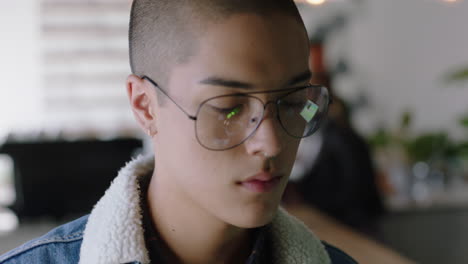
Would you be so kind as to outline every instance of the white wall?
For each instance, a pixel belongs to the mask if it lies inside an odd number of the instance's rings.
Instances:
[[[37,127],[41,122],[42,114],[42,107],[40,98],[41,94],[41,87],[39,61],[39,32],[40,26],[38,22],[39,18],[39,1],[35,0],[19,0],[15,1],[2,1],[0,4],[0,116],[0,138],[7,132],[12,129],[27,129]]]
[[[304,13],[306,22],[310,25],[326,13],[330,14],[346,8],[352,12],[351,22],[346,31],[339,33],[340,37],[331,40],[330,58],[345,53],[349,58],[355,72],[352,78],[345,78],[337,81],[337,90],[346,97],[353,97],[358,91],[355,86],[361,86],[370,96],[372,107],[359,113],[356,120],[361,131],[368,132],[380,123],[392,126],[398,122],[401,112],[405,109],[413,109],[415,118],[414,123],[415,131],[435,130],[448,128],[453,134],[461,135],[462,130],[458,128],[457,120],[461,114],[468,113],[468,82],[455,85],[448,85],[442,81],[445,74],[449,71],[468,64],[468,1],[460,0],[456,3],[449,3],[439,0],[368,0],[361,6],[353,6],[348,3],[333,1],[326,6],[311,8]]]
[[[20,0],[16,1],[0,1],[0,81],[0,141],[6,133],[11,132],[16,138],[33,139],[39,138],[54,139],[58,137],[69,139],[88,137],[111,138],[119,136],[133,136],[139,131],[128,107],[125,90],[125,79],[130,72],[127,54],[127,32],[128,16],[131,2],[126,0],[99,1],[37,0]]]

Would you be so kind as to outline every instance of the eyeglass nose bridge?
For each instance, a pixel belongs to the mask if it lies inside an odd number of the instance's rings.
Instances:
[[[267,107],[271,104],[273,108],[273,109],[271,110],[276,111],[276,116],[274,111],[272,114],[274,118],[275,117],[279,118],[279,113],[278,104],[277,100],[270,100],[265,103],[261,102],[263,103],[263,107],[262,120],[259,122],[262,122],[268,115]]]
[[[279,110],[277,101],[271,100],[270,100],[265,103],[262,100],[258,99],[263,105],[263,109],[262,113],[254,130],[253,130],[251,135],[255,134],[256,132],[263,122],[269,115],[268,111],[267,109],[270,104],[273,106],[273,111],[277,110],[276,111],[276,115],[275,115],[274,111],[271,116],[274,120],[276,116],[276,120],[276,121],[280,123],[281,123],[279,116]]]

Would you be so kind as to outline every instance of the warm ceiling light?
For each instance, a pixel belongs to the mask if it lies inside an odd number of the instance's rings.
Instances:
[[[319,5],[323,4],[326,0],[306,0],[307,3],[314,5]]]

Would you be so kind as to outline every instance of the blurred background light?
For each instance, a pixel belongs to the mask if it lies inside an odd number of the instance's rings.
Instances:
[[[304,3],[312,5],[321,5],[328,1],[326,0],[297,0],[294,2],[300,3]]]
[[[326,0],[306,0],[307,3],[314,5],[320,5],[326,2],[324,1]]]
[[[19,222],[17,217],[11,210],[3,208],[0,208],[0,235],[14,231],[18,226]]]
[[[13,182],[13,161],[11,157],[7,155],[0,154],[0,206],[8,206],[13,204],[15,200],[16,196],[14,189]]]

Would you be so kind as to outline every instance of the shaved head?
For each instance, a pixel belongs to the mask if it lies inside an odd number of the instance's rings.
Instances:
[[[127,79],[127,92],[135,119],[150,136],[155,152],[155,164],[159,164],[153,172],[148,198],[163,218],[155,217],[155,224],[167,231],[163,237],[178,235],[170,231],[170,226],[180,227],[178,234],[191,230],[201,233],[211,233],[207,237],[210,246],[206,248],[196,237],[188,246],[196,244],[209,255],[192,262],[207,263],[215,246],[232,242],[248,229],[263,226],[271,222],[277,211],[293,165],[300,140],[291,136],[280,119],[280,114],[286,119],[297,117],[300,122],[291,125],[295,131],[306,125],[304,117],[294,115],[310,94],[309,41],[304,25],[293,0],[134,0],[131,16],[130,33],[130,51],[133,73]],[[274,187],[245,187],[243,182],[267,168],[275,176]],[[222,151],[204,146],[228,144],[235,140],[239,145]],[[186,220],[193,218],[197,221],[189,222],[188,226]],[[243,261],[232,260],[237,264]]]
[[[161,85],[166,85],[170,72],[175,65],[185,62],[198,51],[198,39],[203,35],[210,23],[221,23],[232,15],[239,14],[256,14],[260,16],[267,16],[274,13],[284,14],[295,18],[303,26],[301,17],[293,0],[134,0],[131,13],[129,30],[130,62],[133,73],[139,76],[147,75],[152,77]]]

